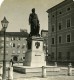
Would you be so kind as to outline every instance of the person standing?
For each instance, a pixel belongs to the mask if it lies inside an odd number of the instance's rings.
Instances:
[[[13,60],[11,58],[10,63],[10,65],[13,66]]]

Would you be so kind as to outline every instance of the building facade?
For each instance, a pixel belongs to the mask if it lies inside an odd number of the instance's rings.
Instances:
[[[48,63],[48,30],[41,30],[41,38],[42,36],[44,40],[43,45],[45,46],[43,46],[46,56],[46,60]]]
[[[6,32],[6,60],[8,61],[12,59],[14,62],[21,61],[25,58],[25,53],[27,50],[27,41],[26,41],[28,34],[27,32]],[[2,30],[0,33],[0,61],[4,60],[3,59],[4,51],[4,38]]]
[[[74,1],[72,0],[64,0],[64,1],[53,7],[47,10],[48,16],[48,43],[49,41],[48,46],[48,52],[50,56],[49,57],[49,61],[68,61],[66,62],[71,61],[69,62],[74,61]]]

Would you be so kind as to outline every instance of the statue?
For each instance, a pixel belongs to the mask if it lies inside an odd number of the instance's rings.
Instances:
[[[37,14],[35,12],[35,7],[34,9],[33,7],[32,12],[29,16],[29,20],[30,28],[30,36],[39,36],[39,32],[40,26]]]
[[[30,13],[29,18],[30,29],[30,33],[28,37],[27,38],[27,43],[28,47],[27,45],[28,49],[31,49],[32,40],[32,36],[41,36],[39,34],[40,26],[38,17],[36,13],[35,12],[35,8],[33,8],[32,11],[32,13]]]

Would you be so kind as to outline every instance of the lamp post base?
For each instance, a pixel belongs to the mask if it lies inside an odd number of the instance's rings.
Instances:
[[[2,80],[6,80],[6,62],[7,61],[3,60],[3,71]]]

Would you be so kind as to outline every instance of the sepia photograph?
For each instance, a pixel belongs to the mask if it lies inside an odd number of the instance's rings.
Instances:
[[[0,80],[74,80],[74,0],[0,0]]]

